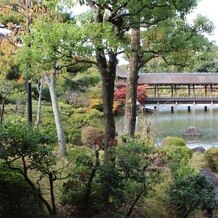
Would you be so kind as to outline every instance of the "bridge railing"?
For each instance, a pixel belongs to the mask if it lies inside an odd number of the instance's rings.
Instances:
[[[145,104],[212,104],[218,104],[218,96],[217,98],[211,97],[206,97],[208,98],[202,97],[190,97],[192,98],[184,97],[174,97],[172,98],[168,97],[147,97],[145,101]]]

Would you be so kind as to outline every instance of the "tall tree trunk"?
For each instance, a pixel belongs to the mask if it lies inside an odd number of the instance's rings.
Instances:
[[[49,177],[50,191],[51,201],[52,205],[53,215],[56,215],[57,213],[55,202],[54,186],[54,181],[52,173],[49,173]]]
[[[41,109],[42,99],[42,95],[43,85],[41,80],[40,79],[37,89],[39,95],[38,98],[37,112],[35,124],[37,126],[39,125],[41,116]]]
[[[140,47],[140,29],[138,28],[132,28],[131,31],[131,44],[132,52],[130,56],[129,64],[128,69],[128,73],[126,83],[126,93],[125,114],[125,122],[124,131],[128,136],[133,137],[135,133],[136,117],[137,110],[136,106],[137,96],[138,73],[139,69],[139,52],[138,54]]]
[[[117,61],[116,54],[112,53],[109,56],[109,60],[108,64],[107,61],[105,57],[102,52],[103,51],[97,50],[96,53],[98,64],[102,79],[102,83],[103,101],[103,112],[104,116],[105,136],[104,138],[105,142],[105,161],[107,162],[110,158],[107,149],[113,142],[113,141],[115,137],[115,123],[113,109],[114,92],[114,88],[116,69]]]
[[[6,98],[2,97],[2,106],[0,110],[0,124],[4,123],[3,122],[4,111],[5,103],[5,99]]]
[[[55,88],[56,72],[52,73],[47,78],[50,95],[52,104],[53,111],[55,122],[57,134],[59,146],[60,155],[63,156],[66,154],[66,145],[63,128],[61,119],[60,112],[58,104],[57,96]]]
[[[32,90],[31,81],[27,81],[26,87],[27,93],[27,111],[28,125],[31,125],[32,123]]]

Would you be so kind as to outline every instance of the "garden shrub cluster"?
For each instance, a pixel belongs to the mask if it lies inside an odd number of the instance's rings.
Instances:
[[[100,129],[95,127],[89,126],[82,128],[81,136],[81,140],[84,146],[85,145],[91,147],[91,148],[95,146],[93,145],[97,145],[95,144],[99,142],[98,141],[103,134],[103,131]]]
[[[82,148],[74,150],[70,156],[71,159],[75,161],[71,176],[68,181],[64,183],[63,190],[62,201],[64,205],[68,204],[72,204],[85,213],[90,214],[94,213],[101,217],[121,217],[125,216],[129,217],[132,213],[136,203],[140,204],[141,197],[144,198],[147,194],[150,185],[158,180],[159,170],[149,169],[149,178],[146,173],[153,162],[149,155],[153,152],[153,148],[139,141],[133,140],[128,140],[125,144],[119,145],[110,149],[110,154],[117,160],[115,161],[105,162],[102,156],[102,150],[96,151]]]
[[[175,213],[179,216],[177,217],[182,217],[187,218],[189,214],[195,210],[199,209],[202,210],[206,210],[211,216],[213,210],[215,206],[215,195],[213,187],[207,180],[203,175],[198,174],[194,175],[195,174],[189,174],[191,175],[186,174],[185,176],[177,178],[176,179],[173,184],[169,187],[169,193],[170,201]]]
[[[169,136],[165,138],[162,144],[164,146],[173,146],[171,145],[178,146],[186,146],[185,141],[184,139],[177,137],[173,137]]]
[[[210,167],[212,171],[217,172],[218,172],[218,148],[216,147],[210,147],[212,148],[208,148],[204,155],[205,158],[208,166]]]
[[[87,217],[134,217],[153,216],[160,215],[164,218],[168,218],[170,213],[181,217],[186,217],[197,210],[206,210],[211,213],[214,207],[214,193],[213,188],[204,177],[198,174],[190,165],[191,152],[184,146],[180,146],[180,143],[166,145],[160,148],[154,146],[142,139],[131,139],[127,137],[116,145],[111,147],[107,151],[110,155],[110,161],[105,161],[105,152],[98,141],[95,147],[91,148],[94,139],[91,137],[103,133],[97,128],[89,126],[82,128],[84,132],[82,136],[87,146],[76,146],[69,148],[68,155],[65,159],[59,161],[67,163],[65,168],[56,165],[58,160],[54,155],[52,147],[53,140],[45,134],[34,128],[30,131],[21,123],[10,123],[10,125],[3,125],[0,129],[1,148],[0,183],[0,212],[5,218],[7,214],[15,217],[22,213],[22,216],[33,217],[38,214],[42,217],[48,214],[57,214],[56,201],[52,201],[54,205],[50,205],[50,197],[43,194],[45,190],[41,186],[43,180],[43,186],[47,185],[47,190],[53,191],[53,197],[57,191],[57,187],[55,188],[54,183],[64,171],[64,180],[60,184],[60,199],[58,199],[59,205],[62,209],[59,213],[60,216]],[[36,184],[40,185],[39,190]],[[16,192],[16,197],[12,194]]]
[[[11,217],[42,217],[45,213],[42,203],[36,196],[36,194],[32,189],[24,180],[20,174],[15,171],[7,169],[3,164],[0,164],[0,217],[10,218]]]

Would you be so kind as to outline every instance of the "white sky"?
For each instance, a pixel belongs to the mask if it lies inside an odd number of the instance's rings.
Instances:
[[[215,27],[215,29],[213,35],[207,37],[210,39],[216,42],[217,46],[218,44],[218,0],[199,0],[198,6],[197,7],[189,17],[192,19],[198,14],[200,14],[207,17],[210,21],[212,21]]]

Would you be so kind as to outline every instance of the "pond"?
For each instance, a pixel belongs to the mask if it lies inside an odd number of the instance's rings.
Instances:
[[[214,146],[218,148],[218,105],[210,104],[211,105],[174,105],[174,113],[171,112],[171,105],[157,105],[157,112],[147,115],[137,117],[136,131],[144,133],[148,131],[154,135],[157,143],[157,144],[161,144],[164,138],[168,136],[175,136],[184,138],[188,147],[192,148],[200,146],[206,148]],[[200,131],[201,135],[199,136],[184,136],[184,131],[190,126],[194,126]],[[121,117],[116,117],[116,125],[118,134],[122,133],[124,124],[124,117],[120,116]],[[187,107],[190,106],[191,110],[189,113]],[[207,106],[207,110],[205,113],[204,108],[206,106]],[[150,108],[154,108],[154,106],[149,106]]]

